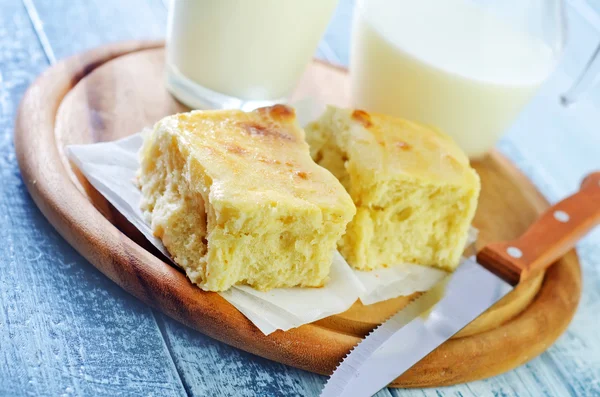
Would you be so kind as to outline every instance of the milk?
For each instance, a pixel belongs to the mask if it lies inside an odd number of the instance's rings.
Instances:
[[[217,93],[248,100],[259,100],[278,99],[287,96],[293,88],[312,57],[338,0],[174,0],[171,5],[167,42],[167,63],[170,71]]]
[[[489,150],[552,70],[556,62],[555,55],[550,47],[542,41],[513,27],[466,0],[371,0],[358,6],[355,15],[351,61],[351,89],[353,106],[418,121],[435,126],[452,136],[470,157],[479,157]]]

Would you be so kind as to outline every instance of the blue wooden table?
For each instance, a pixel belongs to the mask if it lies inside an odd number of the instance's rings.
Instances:
[[[212,396],[317,395],[326,378],[250,355],[201,335],[137,301],[101,274],[62,239],[40,213],[26,191],[17,166],[12,139],[15,110],[25,89],[40,72],[64,57],[107,42],[135,38],[162,38],[166,27],[166,0],[0,0],[0,396]],[[558,95],[569,85],[600,39],[600,5],[573,0],[568,5],[571,36],[563,64],[498,145],[523,171],[552,203],[575,190],[585,172],[600,168],[600,90],[595,89],[569,110],[559,106]],[[584,276],[584,289],[580,307],[568,331],[547,352],[518,369],[492,379],[446,388],[418,390],[382,390],[378,396],[600,396],[600,230],[596,230],[578,245]],[[352,0],[343,0],[318,50],[318,56],[334,63],[347,64]]]

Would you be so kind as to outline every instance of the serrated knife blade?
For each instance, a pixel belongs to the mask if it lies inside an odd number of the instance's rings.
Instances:
[[[332,375],[321,393],[321,397],[358,397],[371,396],[459,331],[513,289],[512,285],[499,278],[471,259],[464,259],[456,271],[373,331],[367,338],[354,348]]]
[[[473,258],[463,259],[456,271],[373,331],[346,356],[327,382],[321,394],[322,397],[363,397],[372,395],[415,364],[471,322],[508,293],[522,280],[546,269],[575,245],[577,241],[600,222],[600,172],[593,172],[584,179],[578,192],[547,209],[525,233],[515,240],[487,245]]]

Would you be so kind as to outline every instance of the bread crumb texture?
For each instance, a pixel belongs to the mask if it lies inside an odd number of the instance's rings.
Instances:
[[[364,271],[401,263],[414,263],[452,270],[457,267],[467,239],[468,231],[476,210],[480,187],[480,180],[475,170],[471,168],[467,157],[449,137],[430,127],[388,116],[363,111],[329,107],[321,117],[305,129],[312,156],[316,162],[332,172],[350,194],[357,208],[357,212],[339,243],[340,252],[353,267]]]

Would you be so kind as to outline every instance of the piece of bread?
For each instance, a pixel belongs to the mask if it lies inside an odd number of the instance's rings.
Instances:
[[[152,133],[146,136],[140,153],[141,167],[137,176],[143,199],[141,206],[156,236],[160,237],[173,258],[185,271],[190,280],[206,291],[223,291],[238,283],[247,284],[261,290],[293,286],[318,287],[323,285],[328,276],[336,244],[356,211],[351,198],[334,176],[311,159],[303,130],[296,125],[294,109],[279,105],[246,113],[238,110],[196,111],[166,117],[156,124]]]
[[[468,158],[449,137],[429,127],[388,116],[356,110],[329,107],[320,119],[306,126],[307,140],[311,148],[311,154],[316,162],[328,169],[339,179],[351,196],[357,208],[357,213],[339,244],[340,252],[353,267],[364,271],[401,263],[414,263],[452,270],[457,267],[466,242],[468,230],[475,212],[480,188],[479,176],[469,165]]]

